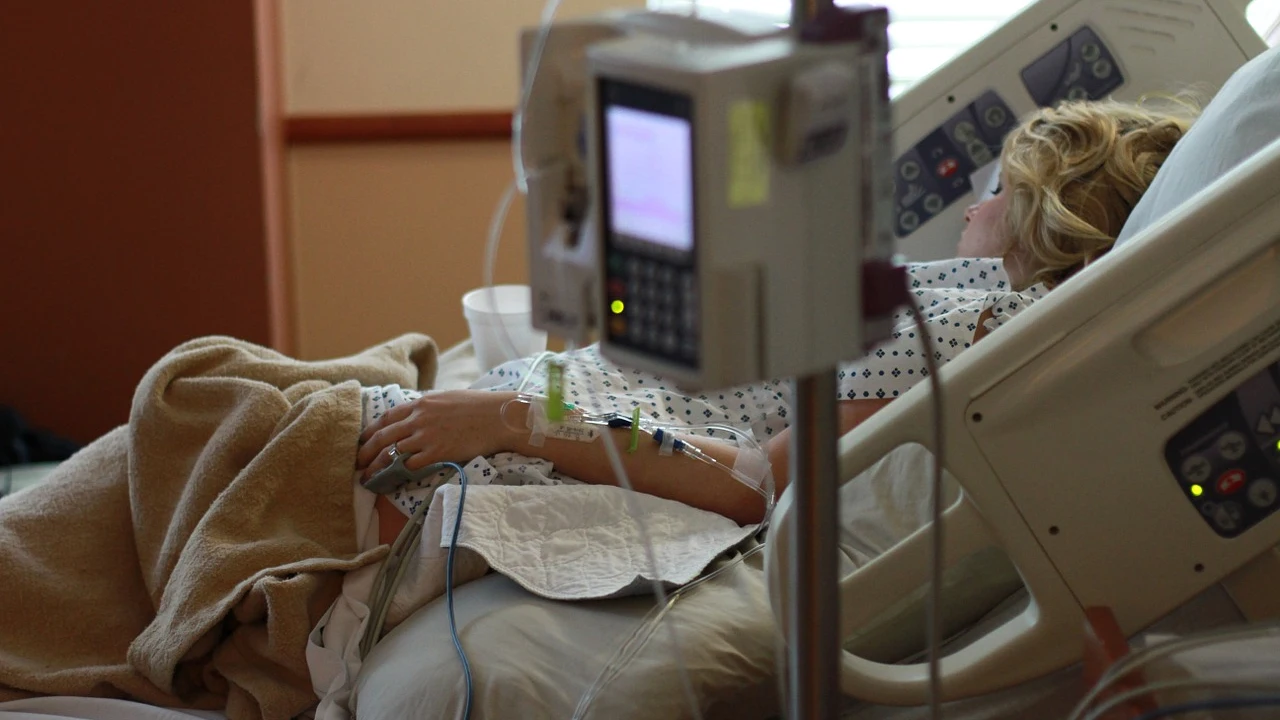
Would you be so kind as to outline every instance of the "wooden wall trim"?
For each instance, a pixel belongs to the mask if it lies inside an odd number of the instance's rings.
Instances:
[[[286,142],[292,145],[331,144],[400,141],[441,141],[509,139],[511,135],[512,112],[494,112],[336,115],[299,115],[286,118],[284,122]]]
[[[298,346],[296,308],[292,278],[292,252],[290,237],[287,161],[287,139],[283,130],[284,102],[283,91],[282,50],[283,44],[280,0],[253,0],[256,36],[260,124],[260,156],[263,193],[271,346],[286,355],[294,355]]]

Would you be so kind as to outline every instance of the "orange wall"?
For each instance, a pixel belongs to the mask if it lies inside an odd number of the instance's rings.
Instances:
[[[48,1],[0,3],[0,297],[0,404],[12,405],[34,423],[86,442],[127,418],[132,391],[148,367],[175,344],[194,336],[219,332],[263,343],[270,341],[257,126],[253,8],[251,0],[217,0],[77,2]]]

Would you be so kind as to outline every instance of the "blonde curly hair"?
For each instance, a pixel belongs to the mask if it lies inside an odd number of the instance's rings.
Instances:
[[[1002,191],[1010,194],[1005,218],[1011,253],[1035,271],[1032,280],[1052,288],[1109,251],[1134,207],[1141,198],[1177,142],[1185,135],[1198,113],[1193,101],[1182,98],[1155,108],[1112,101],[1075,101],[1036,111],[1007,136],[1002,153]]]

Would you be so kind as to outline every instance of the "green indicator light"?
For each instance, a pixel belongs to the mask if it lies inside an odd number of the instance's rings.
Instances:
[[[1199,497],[1203,494],[1204,490],[1201,485],[1196,484],[1189,487],[1193,496]]]
[[[611,304],[611,309],[614,315],[623,314],[625,307],[623,301],[619,300],[614,300]]]

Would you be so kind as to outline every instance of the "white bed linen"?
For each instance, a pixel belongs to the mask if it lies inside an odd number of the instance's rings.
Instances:
[[[0,703],[0,720],[225,720],[226,716],[219,712],[169,709],[119,699],[72,697],[49,697],[32,698]]]

